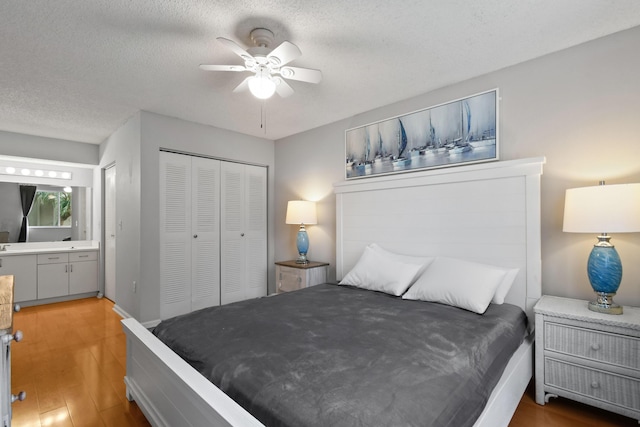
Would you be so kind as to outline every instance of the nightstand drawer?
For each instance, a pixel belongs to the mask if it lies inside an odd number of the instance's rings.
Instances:
[[[276,279],[277,293],[288,292],[297,290],[326,282],[327,267],[330,264],[318,262],[310,262],[306,264],[299,264],[294,261],[282,261],[276,263]]]
[[[545,384],[606,402],[635,411],[640,410],[640,380],[575,365],[550,358],[545,358]]]
[[[636,338],[596,331],[550,322],[545,322],[544,331],[545,350],[549,350],[628,368],[640,370],[640,339]]]
[[[304,270],[280,266],[279,273],[277,279],[277,285],[278,287],[277,292],[288,292],[301,289],[303,286],[303,280]]]

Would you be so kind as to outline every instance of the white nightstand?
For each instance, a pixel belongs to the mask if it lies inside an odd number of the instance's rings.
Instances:
[[[282,262],[276,262],[276,273],[277,293],[287,292],[297,290],[306,287],[312,286],[326,282],[328,263],[314,262],[310,262],[306,264],[298,264],[294,261],[284,261]]]
[[[535,368],[536,376],[536,402],[542,406],[552,397],[560,396],[611,411],[640,420],[640,308],[624,307],[623,315],[609,315],[588,310],[587,301],[548,296],[543,296],[534,307],[536,327]]]

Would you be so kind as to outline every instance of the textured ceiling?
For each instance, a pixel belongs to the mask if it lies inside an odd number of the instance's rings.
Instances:
[[[461,0],[376,1],[197,0],[5,0],[0,7],[0,130],[93,143],[100,143],[138,110],[150,111],[275,140],[328,123],[612,33],[640,25],[640,0]],[[296,93],[286,100],[275,96],[266,102],[266,129],[260,127],[262,103],[247,93],[231,93],[244,74],[200,71],[199,63],[241,64],[241,60],[215,40],[218,35],[235,40],[243,46],[249,46],[249,31],[256,27],[266,27],[274,32],[276,45],[286,39],[300,47],[303,55],[289,65],[321,69],[325,79],[318,85],[289,81]]]

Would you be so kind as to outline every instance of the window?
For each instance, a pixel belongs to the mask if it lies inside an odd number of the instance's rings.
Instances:
[[[70,227],[72,219],[71,217],[72,211],[72,193],[64,191],[42,191],[38,190],[35,195],[33,204],[30,212],[28,216],[29,227]]]

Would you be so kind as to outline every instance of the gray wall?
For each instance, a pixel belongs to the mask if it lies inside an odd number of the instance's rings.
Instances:
[[[375,109],[354,117],[280,140],[275,142],[276,182],[275,232],[277,237],[275,251],[277,261],[295,257],[295,227],[284,224],[286,201],[295,199],[319,200],[318,225],[309,227],[311,260],[335,262],[335,200],[331,184],[344,179],[344,133],[346,129],[421,109],[497,87],[501,98],[499,119],[502,160],[544,156],[547,160],[542,181],[542,285],[544,294],[590,299],[593,294],[586,275],[586,262],[596,235],[562,233],[562,220],[565,189],[593,185],[603,178],[610,184],[640,182],[640,144],[637,125],[640,108],[640,56],[637,52],[640,45],[640,26],[632,29],[387,106]],[[619,251],[624,267],[623,280],[616,300],[627,305],[640,306],[640,233],[614,235],[612,241]]]
[[[0,155],[11,156],[76,163],[98,165],[98,145],[58,139],[0,131]]]
[[[115,163],[116,173],[116,221],[119,225],[116,229],[116,278],[115,301],[118,306],[134,317],[138,317],[140,301],[138,294],[133,292],[132,281],[140,281],[140,225],[141,221],[140,212],[140,169],[140,133],[141,121],[140,114],[136,114],[123,125],[100,145],[100,168],[103,169]],[[97,184],[94,193],[94,200],[102,201],[103,193],[103,186]],[[98,216],[102,222],[102,207]],[[101,233],[101,241],[105,242]],[[101,273],[101,281],[105,277]]]

